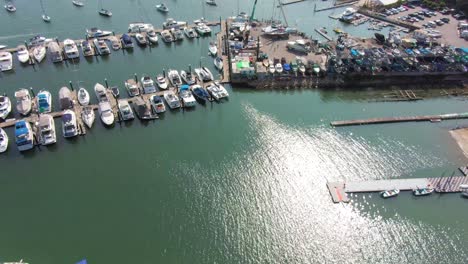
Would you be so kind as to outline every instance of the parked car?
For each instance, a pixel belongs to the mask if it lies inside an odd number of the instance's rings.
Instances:
[[[439,19],[445,23],[449,23],[450,21],[450,19],[446,17]]]

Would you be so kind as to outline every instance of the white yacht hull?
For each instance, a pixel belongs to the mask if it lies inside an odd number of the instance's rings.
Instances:
[[[0,128],[0,134],[2,138],[2,140],[0,142],[0,153],[1,153],[5,152],[8,148],[8,145],[9,141],[8,137],[6,133],[3,129]]]

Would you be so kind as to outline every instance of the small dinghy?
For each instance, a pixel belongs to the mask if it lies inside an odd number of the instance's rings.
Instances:
[[[78,92],[78,100],[81,106],[87,106],[89,104],[90,100],[90,96],[88,92],[85,88],[81,87]]]
[[[217,4],[215,0],[206,0],[206,3],[209,5],[216,6]]]
[[[120,93],[119,90],[120,89],[116,86],[114,86],[110,88],[111,90],[111,92],[114,97],[114,98],[118,98]]]
[[[0,129],[0,153],[2,153],[6,151],[8,147],[8,144],[9,140],[7,135],[5,131],[1,128]]]
[[[434,190],[433,188],[418,188],[413,190],[413,194],[416,196],[424,196],[432,194]]]
[[[95,120],[95,115],[94,111],[92,107],[85,107],[82,109],[81,116],[81,117],[85,125],[89,128],[91,128]]]
[[[14,12],[16,11],[16,7],[12,4],[8,4],[4,6],[7,11],[10,12]]]
[[[112,12],[106,9],[100,9],[98,12],[99,14],[103,16],[110,17],[112,16]]]
[[[398,189],[392,189],[394,190],[390,190],[384,191],[380,193],[383,198],[387,198],[396,197],[400,192],[400,190]]]
[[[45,14],[42,14],[42,19],[46,22],[50,22],[51,21],[51,17]]]

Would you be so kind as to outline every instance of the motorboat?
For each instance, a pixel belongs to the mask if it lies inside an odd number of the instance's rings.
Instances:
[[[69,39],[65,39],[63,43],[64,47],[65,54],[68,59],[72,59],[80,57],[79,56],[79,52],[76,44],[73,40]]]
[[[198,35],[195,29],[191,27],[185,27],[183,30],[184,34],[190,39],[198,37]]]
[[[120,94],[119,88],[117,86],[113,86],[111,87],[110,88],[111,92],[114,97],[114,98],[118,98]]]
[[[55,124],[54,120],[52,116],[48,114],[41,114],[39,118],[39,139],[41,144],[44,145],[48,145],[56,143],[56,137]]]
[[[52,62],[55,63],[61,62],[63,61],[62,50],[59,45],[55,42],[49,42],[48,47],[49,56],[50,56]]]
[[[5,152],[8,148],[9,139],[8,136],[5,131],[1,128],[0,129],[0,153],[1,153]]]
[[[209,52],[211,56],[216,56],[218,52],[218,50],[216,44],[217,43],[211,42],[209,44],[208,50],[209,48]]]
[[[394,190],[389,190],[381,192],[380,194],[383,198],[387,198],[396,197],[400,192],[400,190],[396,189],[392,189]]]
[[[143,76],[141,79],[141,81],[143,89],[144,94],[153,93],[157,92],[156,91],[156,88],[154,84],[154,82],[150,76]]]
[[[168,88],[168,86],[167,79],[163,76],[165,75],[159,74],[156,77],[156,81],[159,88],[164,90]]]
[[[110,126],[114,123],[115,119],[114,112],[113,114],[112,108],[109,102],[100,102],[98,106],[98,110],[99,114],[101,120],[105,125]]]
[[[206,0],[206,2],[209,6],[210,5],[216,6],[217,4],[215,0]]]
[[[143,35],[139,33],[138,32],[135,36],[135,38],[138,44],[143,46],[147,44],[147,40],[144,35]]]
[[[112,34],[112,31],[104,31],[99,29],[95,27],[94,27],[90,29],[86,29],[86,33],[89,39],[90,38],[98,38],[102,37],[109,36]]]
[[[191,88],[192,93],[197,101],[202,104],[205,104],[207,100],[208,101],[212,101],[212,99],[208,92],[201,86],[199,85],[193,85]]]
[[[145,32],[154,31],[154,27],[152,24],[148,23],[139,22],[135,22],[130,24],[129,23],[128,31],[131,33],[140,33]]]
[[[32,149],[34,146],[33,132],[30,125],[27,121],[23,120],[20,120],[15,122],[15,140],[19,151],[24,151]]]
[[[52,109],[52,99],[51,94],[50,92],[41,90],[37,95],[38,108],[38,112],[41,113],[50,113]]]
[[[283,72],[283,68],[281,64],[282,63],[277,63],[275,66],[275,71],[278,73],[282,73]]]
[[[195,29],[198,33],[200,35],[206,35],[211,34],[212,31],[210,27],[208,26],[203,22],[197,22],[199,23],[194,23],[196,24]]]
[[[166,110],[165,103],[164,105],[163,99],[162,97],[155,95],[154,95],[150,97],[150,102],[152,109],[153,107],[154,112],[158,114],[160,113],[164,113]]]
[[[168,78],[172,85],[175,87],[182,85],[182,81],[180,76],[177,70],[169,70],[168,73]]]
[[[63,114],[61,119],[62,123],[62,131],[63,135],[65,138],[69,138],[74,137],[78,135],[78,131],[77,124],[76,115],[73,111],[68,109],[69,110],[65,110]]]
[[[10,99],[6,96],[0,96],[0,119],[1,119],[5,120],[6,118],[10,113],[12,108]]]
[[[18,60],[22,63],[28,63],[30,59],[30,55],[29,52],[24,45],[19,45],[17,48],[17,54]]]
[[[16,108],[17,112],[24,116],[29,114],[31,112],[32,106],[32,102],[30,94],[28,90],[24,88],[22,88],[15,92],[15,97],[17,102],[16,104]]]
[[[196,101],[189,89],[190,86],[188,85],[182,85],[180,88],[179,95],[180,97],[184,108],[190,107],[194,107],[196,105]]]
[[[300,72],[304,74],[306,71],[305,65],[301,63],[299,65],[299,72]]]
[[[173,36],[174,41],[184,40],[183,39],[183,32],[177,27],[175,27],[171,29],[171,33]]]
[[[214,60],[214,64],[216,68],[220,71],[223,69],[223,61],[221,57],[216,57]]]
[[[147,32],[147,37],[150,43],[155,44],[159,43],[158,42],[158,37],[155,31],[153,30]]]
[[[59,101],[61,109],[62,110],[70,109],[73,108],[73,104],[72,95],[70,89],[67,87],[62,87],[59,91]]]
[[[95,94],[98,100],[98,102],[108,102],[109,100],[107,96],[106,88],[101,84],[100,83],[96,83],[94,87]]]
[[[298,40],[288,42],[287,45],[287,49],[289,50],[307,54],[311,52],[311,48],[310,43],[309,43],[302,39],[298,39]]]
[[[212,98],[218,101],[222,98],[221,93],[221,91],[218,86],[212,83],[207,86],[206,89]]]
[[[81,45],[82,50],[83,54],[85,57],[94,56],[95,54],[94,48],[92,46],[91,42],[87,41],[83,41]]]
[[[86,106],[88,105],[90,101],[90,97],[89,93],[85,88],[81,87],[78,91],[78,101],[82,106]]]
[[[109,10],[102,8],[98,11],[99,14],[103,16],[110,17],[112,16],[112,12]]]
[[[50,22],[51,21],[51,17],[50,16],[46,14],[42,14],[42,17],[43,21],[48,22]]]
[[[161,36],[164,42],[169,43],[174,41],[173,37],[170,31],[168,30],[164,30],[161,32]]]
[[[133,44],[132,38],[127,34],[123,34],[121,37],[121,41],[123,48],[128,49],[128,48],[132,48],[134,47]]]
[[[122,48],[121,42],[120,42],[118,38],[114,36],[111,36],[107,39],[111,42],[111,46],[113,50],[118,50]]]
[[[10,52],[4,51],[0,51],[0,70],[3,71],[8,71],[13,69],[13,64],[12,55]]]
[[[88,106],[84,106],[86,107],[83,107],[81,113],[81,117],[85,125],[89,128],[91,128],[95,120],[95,115],[93,107]]]
[[[7,4],[3,7],[9,12],[15,12],[16,10],[16,8],[13,4],[9,3],[10,4]]]
[[[164,13],[168,13],[169,12],[169,8],[163,3],[156,5],[157,10]]]
[[[194,74],[193,74],[189,71],[185,72],[187,71],[182,70],[180,73],[180,75],[183,81],[189,85],[192,85],[196,83],[196,80]]]
[[[37,45],[33,50],[33,56],[35,60],[39,63],[45,58],[46,54],[46,48],[42,45]]]
[[[276,70],[275,67],[275,65],[273,64],[269,64],[269,66],[268,71],[273,74]]]
[[[130,97],[132,97],[140,95],[140,88],[141,88],[139,84],[133,79],[127,79],[129,80],[125,81],[125,85],[127,92]]]
[[[229,94],[223,85],[218,81],[214,81],[214,84],[218,87],[219,91],[220,98],[228,98],[229,96]]]
[[[77,0],[72,0],[73,5],[77,6],[78,7],[83,7],[84,5],[85,4],[81,1]]]
[[[199,80],[204,81],[212,81],[214,79],[212,74],[210,70],[205,67],[201,67],[203,68],[197,68],[194,70],[197,75],[199,79]]]
[[[461,184],[459,187],[459,188],[461,192],[462,196],[468,198],[468,184]]]
[[[172,18],[167,18],[165,22],[163,24],[163,29],[170,29],[176,27],[183,27],[187,26],[187,22],[183,21],[177,21]]]
[[[435,191],[434,190],[433,188],[418,188],[413,190],[413,194],[416,196],[426,196],[431,194]]]
[[[40,45],[44,45],[48,43],[46,42],[50,42],[50,39],[48,39],[43,36],[39,35],[36,35],[30,39],[28,47],[32,47]]]
[[[137,97],[133,100],[134,108],[139,119],[144,120],[149,120],[156,119],[159,117],[158,116],[153,114],[150,107],[147,106],[147,105],[142,98],[138,97]]]
[[[165,91],[163,96],[168,106],[172,109],[176,109],[181,107],[180,99],[178,97],[175,93],[171,91],[167,91],[166,93]]]
[[[350,7],[352,8],[346,8],[346,9],[342,14],[340,18],[341,21],[348,22],[352,22],[354,20],[356,12],[357,12],[354,8]]]
[[[118,100],[118,107],[120,115],[123,121],[133,120],[134,118],[134,114],[132,109],[129,104],[127,100]]]
[[[111,53],[109,48],[105,40],[99,39],[94,39],[94,41],[93,41],[99,55],[107,55]]]

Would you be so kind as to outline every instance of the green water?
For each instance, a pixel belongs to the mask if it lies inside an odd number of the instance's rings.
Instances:
[[[466,101],[454,99],[435,99],[412,103],[369,103],[364,92],[302,90],[290,91],[258,91],[229,87],[230,101],[197,106],[193,111],[166,112],[161,120],[144,124],[137,120],[107,129],[98,121],[86,136],[70,140],[62,139],[60,122],[56,121],[58,144],[19,154],[12,141],[8,151],[0,156],[0,261],[23,259],[30,263],[73,263],[85,258],[92,263],[466,263],[468,256],[467,201],[456,195],[434,195],[420,199],[404,193],[395,199],[384,201],[374,194],[355,195],[349,205],[334,205],[325,186],[327,181],[357,180],[452,175],[456,168],[467,162],[447,131],[457,126],[468,125],[468,121],[450,121],[437,124],[415,123],[354,127],[334,129],[327,124],[333,120],[386,116],[466,112]],[[95,83],[107,78],[110,84],[123,87],[123,81],[136,73],[153,75],[167,68],[181,69],[201,62],[214,70],[207,54],[210,37],[171,46],[160,43],[157,48],[136,49],[132,54],[120,53],[75,64],[52,65],[44,63],[35,68],[17,65],[14,73],[0,74],[0,91],[12,96],[18,87],[48,89],[57,98],[58,88],[71,82],[83,81],[90,92]],[[0,16],[0,23],[10,25],[1,29],[0,44],[16,45],[28,37],[21,33],[42,33],[47,36],[74,37],[82,36],[86,27],[97,25],[102,28],[124,31],[132,20],[146,20],[158,25],[165,19],[155,11],[151,1],[103,2],[115,14],[110,20],[96,15],[97,3],[90,1],[80,10],[67,1],[47,1],[43,3],[53,20],[49,26],[40,20],[40,11],[31,4],[16,1],[17,14]],[[189,20],[205,15],[209,19],[236,14],[237,2],[218,0],[218,7],[202,7],[199,1],[178,1],[167,2],[173,18]],[[313,22],[323,20],[329,13],[310,16],[314,1],[287,7],[286,14],[293,20]],[[258,15],[267,18],[271,15],[271,2],[259,1]],[[13,130],[6,129],[13,142]],[[308,24],[304,30],[312,31],[313,25]],[[318,6],[331,3],[318,1]]]

